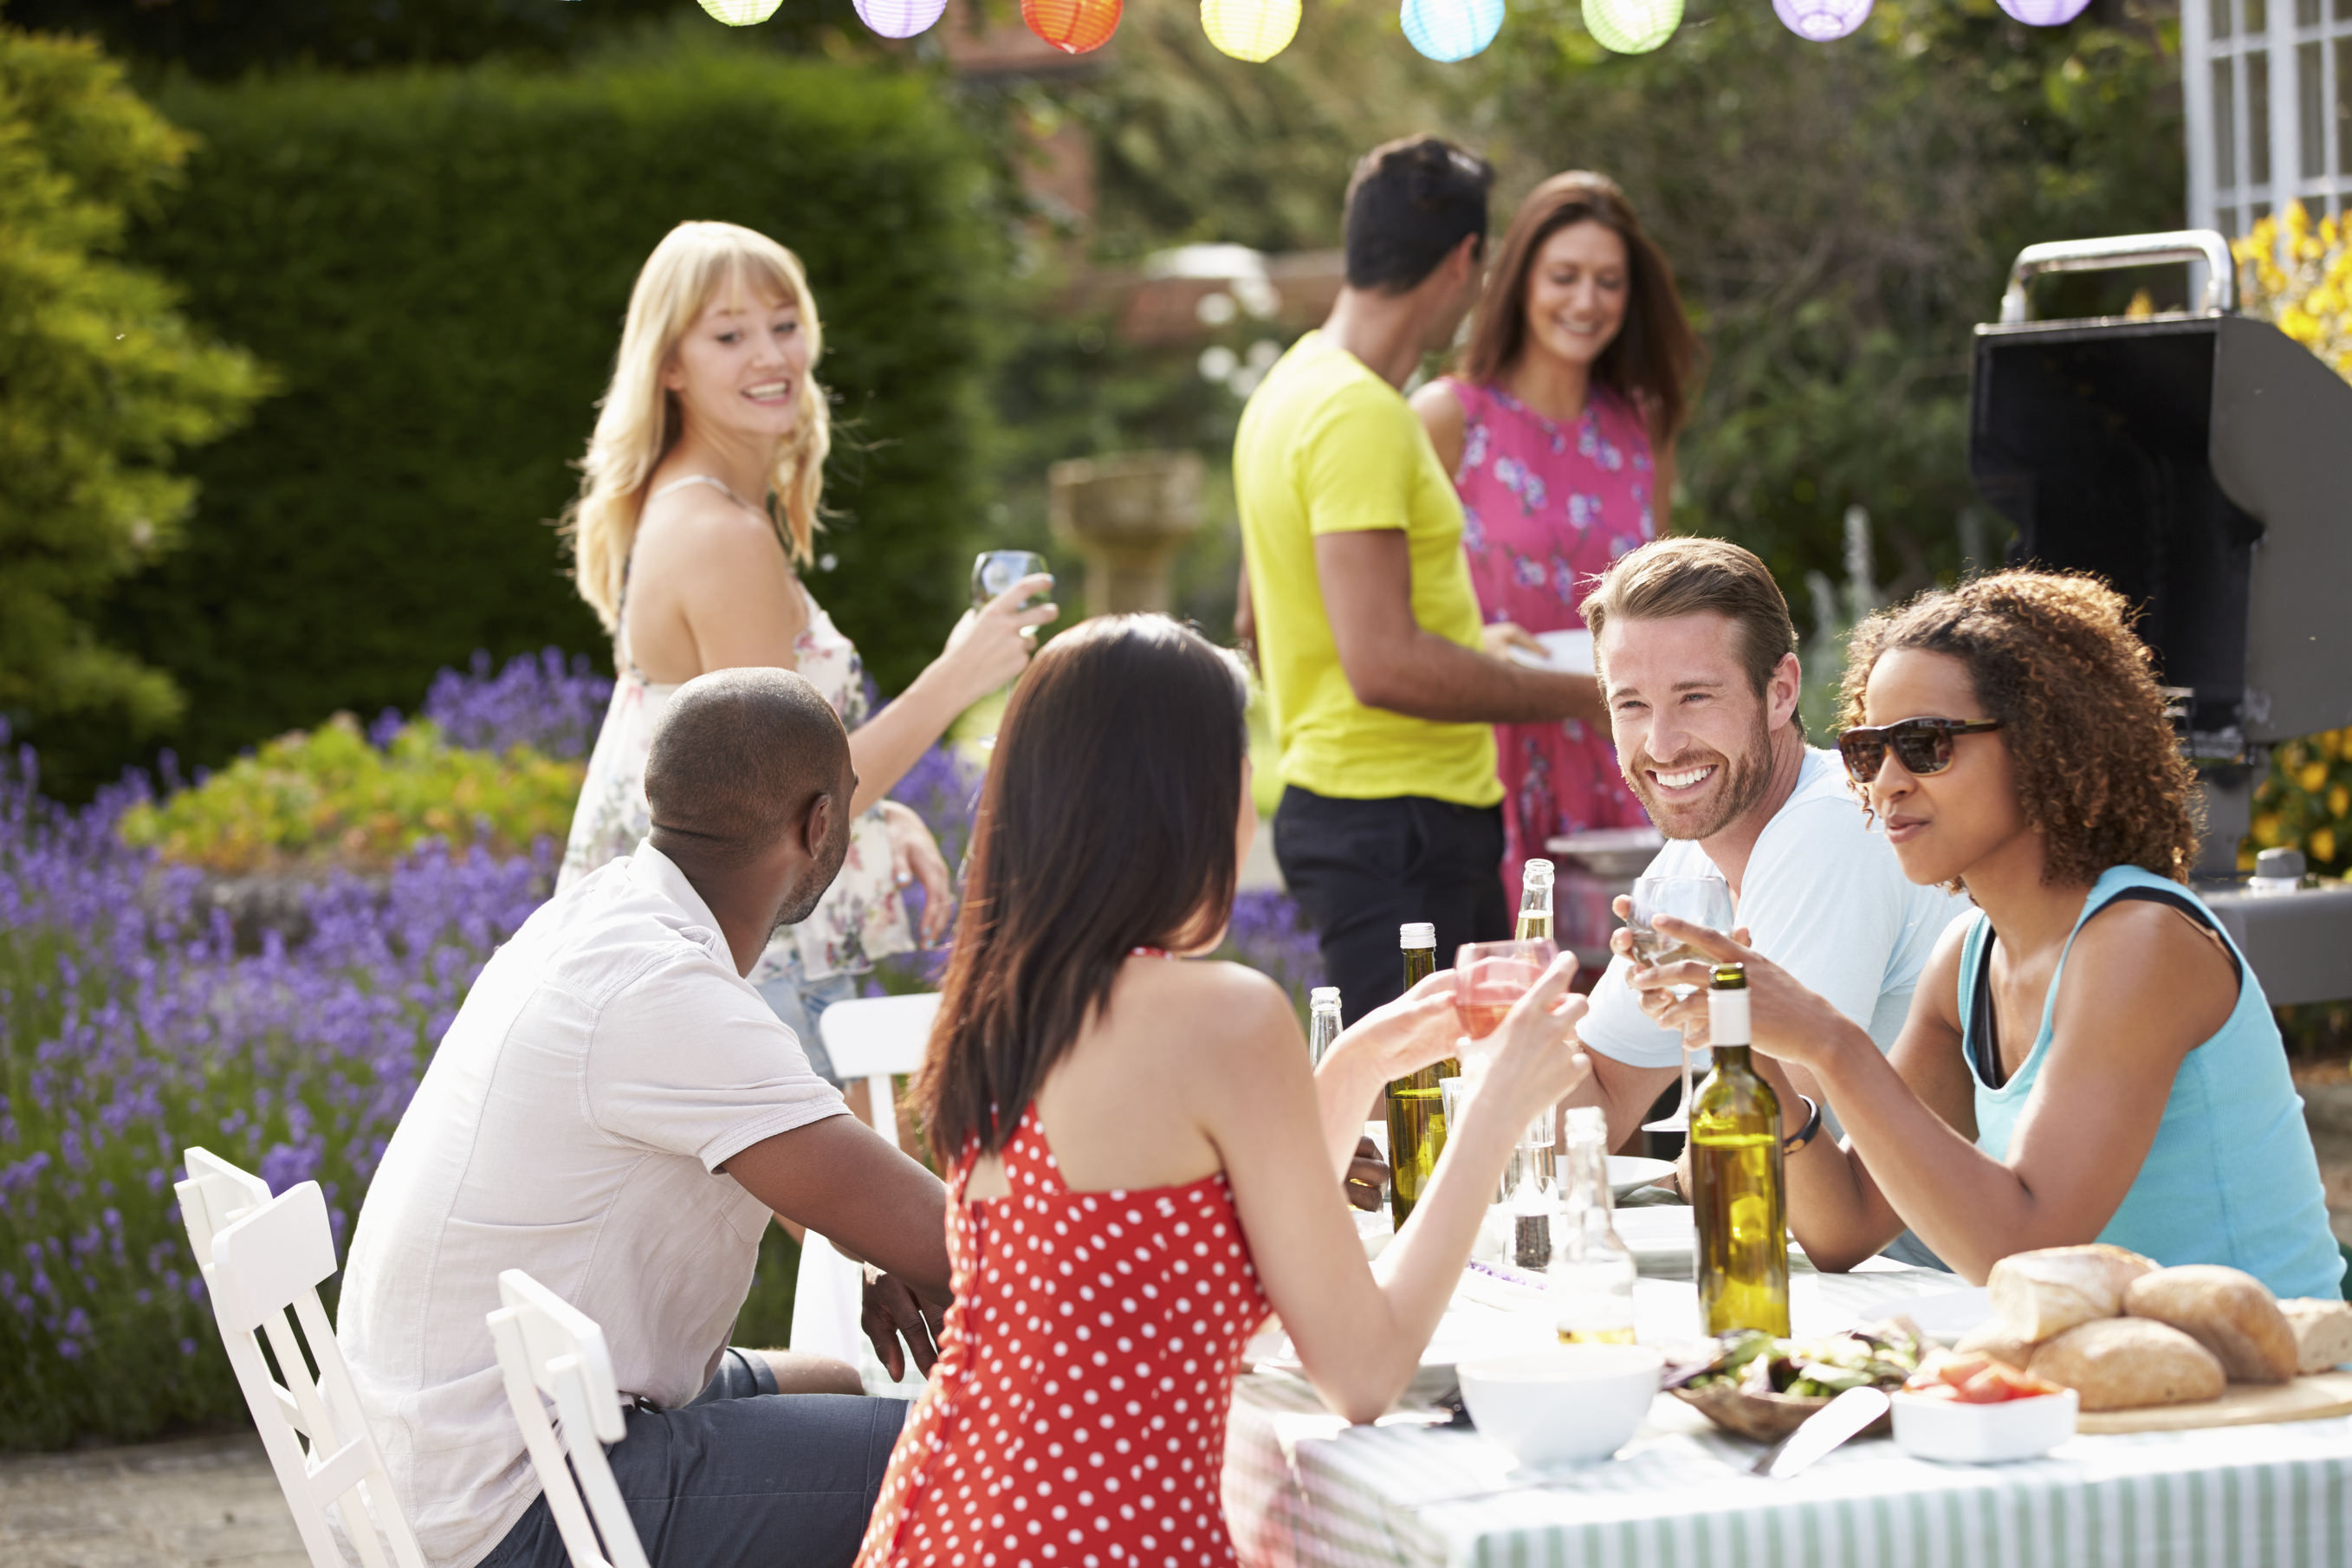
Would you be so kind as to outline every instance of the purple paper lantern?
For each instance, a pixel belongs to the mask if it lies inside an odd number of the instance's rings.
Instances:
[[[2089,0],[1996,0],[2001,10],[2018,21],[2033,26],[2058,26],[2071,22],[2086,8]]]
[[[1873,0],[1772,0],[1776,16],[1789,29],[1810,41],[1822,42],[1844,37],[1856,30],[1872,11]]]
[[[906,38],[919,35],[935,25],[943,14],[946,0],[853,0],[860,19],[876,34],[888,38]]]

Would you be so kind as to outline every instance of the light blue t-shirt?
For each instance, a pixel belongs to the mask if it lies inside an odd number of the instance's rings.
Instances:
[[[2051,1047],[2055,1005],[2067,952],[2084,921],[2127,889],[2147,887],[2189,900],[2236,956],[2242,975],[2237,1005],[2218,1033],[2188,1052],[2176,1074],[2157,1136],[2121,1205],[2095,1239],[2141,1253],[2166,1266],[2220,1263],[2252,1274],[2280,1298],[2340,1296],[2344,1262],[2330,1226],[2315,1155],[2273,1016],[2257,978],[2219,921],[2182,886],[2135,867],[2112,867],[2094,884],[2051,980],[2038,1035],[2027,1058],[2000,1089],[1989,1087],[1976,1067],[1974,998],[1992,933],[1988,919],[1979,910],[1964,941],[1958,1001],[1964,1027],[1962,1049],[1972,1077],[1979,1148],[2006,1163],[2016,1128]]]
[[[1916,986],[1940,937],[1953,919],[1971,907],[1966,898],[1909,881],[1884,835],[1872,830],[1835,752],[1809,748],[1790,797],[1763,827],[1748,860],[1736,905],[1736,923],[1749,928],[1751,945],[1869,1033],[1883,1053],[1892,1047],[1906,1019]],[[1631,961],[1618,956],[1596,985],[1578,1033],[1588,1047],[1631,1067],[1680,1067],[1682,1034],[1651,1022],[1625,981]],[[1721,876],[1697,841],[1679,840],[1664,845],[1645,876]]]

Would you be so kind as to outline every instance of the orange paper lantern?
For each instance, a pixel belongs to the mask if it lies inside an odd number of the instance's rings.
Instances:
[[[1022,18],[1033,33],[1057,48],[1073,55],[1091,51],[1108,42],[1118,26],[1122,12],[1121,0],[1022,0]]]

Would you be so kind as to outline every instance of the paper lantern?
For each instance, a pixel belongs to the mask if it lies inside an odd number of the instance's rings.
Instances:
[[[1873,0],[1773,0],[1775,13],[1786,26],[1801,37],[1818,42],[1844,37],[1857,29],[1871,13]]]
[[[1024,21],[1039,38],[1073,56],[1097,48],[1109,40],[1121,19],[1121,0],[1024,0],[1021,8]]]
[[[1582,14],[1587,31],[1607,48],[1621,54],[1641,54],[1658,48],[1676,30],[1684,14],[1683,0],[1583,0]]]
[[[887,38],[908,38],[922,33],[937,23],[944,11],[945,0],[853,0],[860,19],[875,33]]]
[[[778,9],[781,0],[700,0],[701,6],[710,16],[730,26],[744,26],[765,21]]]
[[[2013,18],[2029,26],[2058,26],[2071,22],[2086,8],[2089,0],[1998,0],[2000,9]]]
[[[1455,62],[1477,55],[1493,42],[1503,21],[1503,0],[1403,0],[1400,17],[1405,36],[1413,47],[1427,58],[1443,62]]]
[[[1251,63],[1262,63],[1282,51],[1295,37],[1302,16],[1301,0],[1202,0],[1201,16],[1202,28],[1212,45],[1226,55]]]

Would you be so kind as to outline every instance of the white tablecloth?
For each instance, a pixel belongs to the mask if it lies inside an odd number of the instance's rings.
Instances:
[[[1746,1565],[1952,1568],[2081,1568],[2094,1564],[2244,1568],[2271,1564],[2352,1565],[2352,1417],[2179,1433],[2079,1437],[2039,1460],[2006,1466],[1950,1466],[1909,1459],[1885,1439],[1855,1441],[1792,1479],[1769,1482],[1748,1474],[1759,1447],[1717,1432],[1696,1413],[1665,1394],[1620,1458],[1542,1489],[1444,1501],[1509,1481],[1511,1458],[1473,1432],[1434,1427],[1414,1414],[1350,1429],[1294,1376],[1257,1374],[1241,1380],[1232,1415],[1224,1484],[1228,1521],[1244,1563],[1253,1564],[1552,1564],[1566,1568],[1741,1568]],[[1802,1335],[1884,1316],[1906,1297],[1954,1289],[1951,1276],[1900,1269],[1792,1279],[1792,1327]],[[1637,1283],[1637,1315],[1644,1338],[1696,1328],[1695,1293],[1688,1281],[1645,1278]],[[1470,1275],[1454,1310],[1507,1314],[1537,1300]]]

